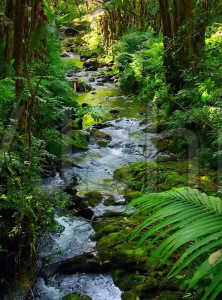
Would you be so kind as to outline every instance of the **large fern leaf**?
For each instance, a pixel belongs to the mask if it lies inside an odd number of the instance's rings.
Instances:
[[[182,246],[187,243],[187,247],[181,256],[171,269],[168,275],[170,277],[174,277],[198,258],[202,258],[204,255],[209,254],[218,249],[222,243],[222,202],[220,198],[208,196],[195,189],[185,188],[181,188],[172,191],[154,194],[145,195],[135,200],[130,205],[130,209],[132,206],[136,209],[136,213],[153,213],[143,223],[134,230],[133,237],[140,236],[140,232],[146,227],[147,231],[141,235],[138,244],[140,246],[145,243],[147,244],[147,250],[151,249],[154,243],[161,241],[155,251],[153,251],[149,259],[149,262],[159,259],[160,264],[164,264],[175,251],[183,249]],[[219,259],[214,265],[210,265],[209,260],[205,261],[193,278],[190,283],[190,287],[194,287],[197,282],[208,272],[212,273],[213,279],[203,299],[214,300],[222,290],[222,271],[219,277],[218,272],[212,272],[217,264],[221,263],[222,259]]]

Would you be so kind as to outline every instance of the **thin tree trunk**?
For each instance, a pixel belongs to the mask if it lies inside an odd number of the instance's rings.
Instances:
[[[25,14],[26,0],[17,0],[16,3],[15,17],[14,30],[14,46],[15,66],[15,72],[17,77],[16,88],[16,92],[17,96],[19,96],[23,89],[23,81],[22,77],[24,76],[23,67],[23,60],[24,40],[24,28]]]
[[[18,102],[20,102],[20,96],[23,90],[24,86],[23,78],[24,78],[23,62],[24,56],[24,28],[25,18],[26,0],[17,0],[16,3],[15,13],[14,34],[14,46],[15,68],[15,73],[17,77],[16,82],[16,97]],[[23,102],[19,104],[23,109],[23,113],[19,121],[19,130],[21,134],[25,134],[26,124],[26,108],[25,110],[26,103],[24,100]]]
[[[14,28],[15,14],[15,10],[16,0],[8,0],[7,5],[6,11],[6,15],[10,20],[11,21],[6,30],[6,40],[5,57],[7,70],[13,57],[14,39]]]

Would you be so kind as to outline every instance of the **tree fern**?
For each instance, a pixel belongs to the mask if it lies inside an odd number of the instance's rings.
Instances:
[[[207,275],[211,274],[211,283],[207,290],[203,300],[207,299],[212,300],[216,298],[222,290],[222,272],[218,266],[222,264],[222,259],[220,249],[222,242],[222,202],[220,198],[212,197],[205,194],[197,190],[188,188],[181,188],[172,191],[154,194],[145,195],[135,200],[130,205],[130,209],[132,206],[136,209],[136,213],[149,213],[149,217],[139,226],[134,230],[133,237],[138,236],[146,227],[147,231],[139,238],[138,247],[145,243],[147,244],[147,250],[150,250],[154,243],[161,241],[159,245],[151,255],[148,261],[152,262],[158,258],[161,265],[165,263],[173,253],[179,249],[184,252],[171,269],[168,275],[169,278],[176,276],[185,268],[189,267],[197,258],[202,259],[214,251],[219,250],[210,255],[208,259],[201,265],[194,275],[189,284],[189,288],[193,288],[200,280]],[[183,251],[181,247],[185,244],[189,246]]]

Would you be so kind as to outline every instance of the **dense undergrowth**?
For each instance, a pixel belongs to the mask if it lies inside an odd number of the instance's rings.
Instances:
[[[19,124],[16,118],[15,93],[15,75],[12,68],[10,76],[0,79],[0,132],[1,140],[0,163],[1,172],[0,177],[1,184],[0,189],[1,196],[0,209],[0,229],[1,233],[0,240],[0,252],[2,293],[8,282],[8,278],[12,281],[22,280],[26,273],[36,263],[36,249],[38,234],[43,230],[55,226],[54,213],[58,208],[60,209],[67,205],[69,198],[68,194],[41,188],[43,173],[54,175],[54,169],[58,164],[60,157],[75,148],[75,144],[82,141],[76,141],[74,136],[67,136],[67,132],[72,129],[78,129],[78,121],[82,116],[82,112],[75,98],[73,88],[66,80],[66,74],[68,67],[60,58],[60,45],[53,34],[49,36],[47,46],[47,54],[44,61],[36,61],[28,66],[32,84],[36,88],[37,96],[32,118],[33,122],[32,127],[31,145],[27,140],[27,135],[22,135],[18,129]],[[27,81],[21,98],[25,99],[29,92]]]
[[[155,262],[158,266],[167,261],[178,251],[180,256],[176,264],[167,275],[169,279],[182,275],[184,287],[195,288],[196,296],[202,299],[219,299],[221,294],[221,279],[220,268],[221,260],[220,239],[221,235],[212,228],[212,234],[218,234],[218,238],[211,238],[208,215],[214,206],[216,213],[212,220],[218,227],[221,220],[221,198],[209,198],[205,195],[221,195],[220,187],[216,184],[220,182],[219,169],[221,157],[221,135],[220,131],[222,123],[221,112],[221,78],[222,74],[221,63],[222,55],[221,51],[222,39],[220,23],[216,23],[207,28],[205,44],[205,55],[199,62],[200,67],[197,71],[192,68],[183,70],[184,85],[175,94],[167,84],[163,63],[164,57],[163,39],[161,35],[157,35],[151,30],[144,32],[132,29],[122,37],[115,49],[117,56],[115,64],[120,76],[120,83],[123,89],[134,97],[132,101],[145,102],[152,106],[155,114],[153,121],[155,123],[157,132],[162,132],[163,139],[156,139],[156,144],[166,157],[156,163],[149,162],[129,166],[115,172],[115,178],[125,182],[128,186],[125,197],[127,201],[138,198],[131,203],[140,215],[145,213],[149,215],[138,229],[134,230],[133,237],[140,235],[141,237],[137,247],[145,246],[147,250],[152,249],[148,264]],[[196,214],[196,205],[205,210],[202,220],[198,220],[197,231],[195,231],[195,219],[191,223],[191,228],[185,223],[187,219],[182,211],[181,220],[179,214],[174,218],[178,204],[185,205],[188,200],[194,219]],[[191,188],[195,188],[206,193],[202,194]],[[160,193],[168,190],[173,190],[168,194]],[[160,247],[157,241],[163,239]],[[173,201],[169,202],[171,193]],[[206,225],[206,230],[200,225]],[[193,261],[195,257],[198,264]],[[218,220],[214,219],[218,215]]]
[[[218,150],[218,140],[220,144],[220,133],[218,138],[218,131],[222,125],[221,110],[221,78],[222,74],[221,63],[222,55],[220,50],[222,45],[221,24],[215,24],[208,29],[207,35],[205,55],[202,69],[195,74],[188,70],[184,73],[185,81],[184,88],[180,90],[174,95],[169,92],[165,78],[163,64],[163,40],[161,35],[157,35],[151,30],[144,32],[133,29],[123,36],[115,49],[117,54],[116,63],[116,67],[119,71],[120,75],[120,82],[123,89],[129,93],[134,93],[134,101],[146,101],[155,107],[156,115],[157,130],[164,129],[168,130],[168,137],[171,138],[170,145],[181,159],[186,157],[188,144],[192,145],[195,138],[199,144],[198,151],[192,153],[193,157],[198,156],[201,165],[216,168],[218,160],[221,154]],[[173,129],[184,128],[190,130],[195,135],[186,139],[182,137],[174,137]]]

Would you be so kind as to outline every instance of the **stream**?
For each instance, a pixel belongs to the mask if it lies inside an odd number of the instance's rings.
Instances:
[[[102,127],[100,123],[100,130],[113,138],[106,147],[100,147],[90,135],[89,140],[89,150],[70,154],[68,156],[78,167],[71,167],[63,170],[54,177],[47,178],[44,182],[45,187],[54,189],[70,185],[74,177],[77,182],[76,187],[80,196],[90,191],[98,191],[104,196],[100,204],[93,208],[93,218],[101,218],[105,212],[123,212],[126,208],[123,193],[126,188],[124,184],[117,182],[113,179],[114,171],[125,165],[142,161],[153,160],[157,157],[158,153],[150,138],[156,134],[147,133],[147,126],[151,126],[151,109],[147,105],[135,103],[121,91],[119,87],[113,83],[107,82],[101,85],[101,80],[107,67],[92,71],[82,70],[70,76],[68,80],[78,79],[92,86],[93,90],[88,92],[78,94],[78,100],[80,104],[86,103],[94,106],[103,116]],[[60,274],[49,267],[43,276],[38,277],[33,288],[33,295],[28,299],[49,300],[58,300],[68,294],[76,292],[90,297],[94,300],[121,300],[121,291],[114,284],[111,274],[98,272],[88,273],[76,273],[65,275]],[[68,214],[64,216],[57,214],[54,219],[59,225],[60,230],[50,233],[43,237],[39,246],[39,264],[42,266],[59,262],[92,251],[96,250],[96,242],[91,241],[90,237],[95,233],[90,221],[80,217],[72,217]],[[88,116],[84,121],[84,129],[98,127],[92,117]],[[105,207],[104,200],[111,195],[115,198],[115,205]],[[141,121],[145,119],[149,120],[144,125]],[[70,56],[70,59],[80,59],[75,56]]]

